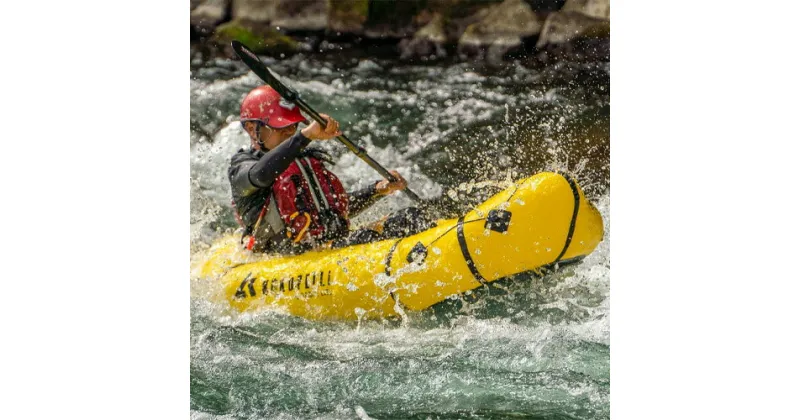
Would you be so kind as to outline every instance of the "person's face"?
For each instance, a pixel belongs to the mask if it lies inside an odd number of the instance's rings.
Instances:
[[[260,128],[260,139],[267,149],[272,150],[283,142],[290,138],[296,131],[299,123],[295,123],[286,127],[280,128],[274,128],[264,125]]]

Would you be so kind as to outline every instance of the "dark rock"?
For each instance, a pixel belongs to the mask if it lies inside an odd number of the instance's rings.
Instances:
[[[231,5],[231,0],[205,0],[197,2],[197,6],[192,8],[190,15],[190,24],[200,30],[208,30],[212,29],[218,24],[222,22],[227,16],[228,11]]]
[[[543,28],[536,45],[537,50],[549,45],[568,43],[583,38],[608,38],[610,29],[609,20],[592,17],[574,11],[572,12],[555,12],[550,14],[545,21]]]
[[[271,20],[275,18],[277,12],[276,8],[280,0],[232,0],[232,19],[237,21],[244,22],[265,24],[269,24]]]
[[[417,58],[433,56],[436,57],[442,57],[446,56],[444,45],[447,41],[447,36],[444,27],[444,20],[441,14],[435,13],[428,23],[417,31],[412,39],[405,39],[400,42],[399,46],[401,53],[401,59]]]
[[[328,25],[328,0],[233,0],[232,15],[234,20],[271,26],[276,29],[304,31],[325,30]]]
[[[408,0],[398,1],[372,0],[369,5],[368,18],[364,26],[364,35],[370,38],[404,38],[413,36],[416,28],[414,26],[414,17],[418,15],[421,11],[425,9],[426,0]]]
[[[328,16],[329,0],[280,0],[277,5],[274,19],[270,22],[271,26],[290,31],[306,31],[325,30],[328,26]]]
[[[230,41],[235,40],[239,41],[252,50],[257,53],[264,54],[294,53],[305,49],[303,45],[292,38],[273,29],[269,26],[234,20],[223,24],[217,27],[211,41],[223,48],[223,50],[228,51]]]
[[[563,6],[567,0],[525,0],[534,12],[549,12],[556,11],[560,10]]]
[[[329,0],[328,13],[328,30],[335,32],[357,34],[363,33],[364,24],[368,18],[369,8],[369,0]]]
[[[456,53],[462,59],[478,59],[493,64],[512,58],[528,59],[543,54],[550,60],[558,60],[561,52],[589,51],[586,56],[607,56],[610,9],[610,0],[190,0],[191,51],[202,57],[230,56],[229,40],[237,39],[261,54],[279,54],[310,50],[328,54],[333,41],[339,48],[358,48],[362,55],[378,54],[383,57],[407,59],[432,60]]]
[[[437,13],[443,17],[443,25],[447,38],[447,43],[455,45],[468,26],[478,22],[485,17],[489,10],[490,5],[502,3],[503,0],[429,0],[426,5],[426,9],[416,17],[418,27],[426,25]]]
[[[484,58],[491,63],[499,63],[505,54],[522,47],[522,38],[538,34],[542,27],[542,23],[540,19],[523,0],[505,0],[503,3],[490,7],[483,18],[478,22],[468,26],[458,41],[458,53],[463,58],[475,57]]]
[[[587,16],[603,19],[610,19],[610,0],[567,0],[561,10],[563,12],[579,12]]]
[[[447,19],[454,19],[466,17],[474,14],[480,10],[485,9],[492,5],[502,3],[504,0],[428,0],[425,7],[432,12],[436,12],[441,14]]]

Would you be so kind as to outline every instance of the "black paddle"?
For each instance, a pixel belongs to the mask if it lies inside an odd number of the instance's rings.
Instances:
[[[323,128],[326,127],[326,121],[304,101],[300,98],[298,93],[294,90],[288,87],[278,80],[253,52],[239,42],[234,40],[231,44],[234,51],[242,60],[255,74],[276,91],[285,99],[295,104],[304,112],[320,124]],[[336,138],[370,166],[391,182],[396,182],[397,180],[393,175],[367,154],[365,150],[351,141],[343,134]],[[403,191],[406,195],[418,204],[427,204],[415,193],[406,187]]]

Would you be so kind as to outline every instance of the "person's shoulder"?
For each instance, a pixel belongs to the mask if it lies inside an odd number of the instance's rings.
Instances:
[[[231,165],[237,164],[245,161],[254,160],[258,160],[253,151],[245,148],[241,148],[233,155],[231,157],[230,161]]]
[[[321,161],[321,162],[330,164],[331,165],[336,165],[331,154],[321,149],[315,148],[310,148],[310,147],[303,150],[302,155],[303,156],[311,157]]]

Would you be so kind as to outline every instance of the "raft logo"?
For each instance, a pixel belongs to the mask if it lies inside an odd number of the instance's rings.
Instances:
[[[262,296],[269,296],[286,295],[290,293],[307,297],[330,295],[331,293],[330,287],[332,283],[332,271],[327,272],[319,271],[321,272],[305,273],[282,278],[258,278],[252,276],[252,272],[247,274],[241,282],[234,295],[235,298],[242,299],[249,297],[256,297],[259,290]],[[257,282],[260,282],[260,287],[255,286]]]
[[[242,281],[240,285],[236,291],[234,296],[239,299],[247,297],[247,296],[244,290],[245,285],[249,286],[251,296],[255,296],[255,292],[254,285],[255,278],[251,278],[252,273],[248,273],[244,280]]]

